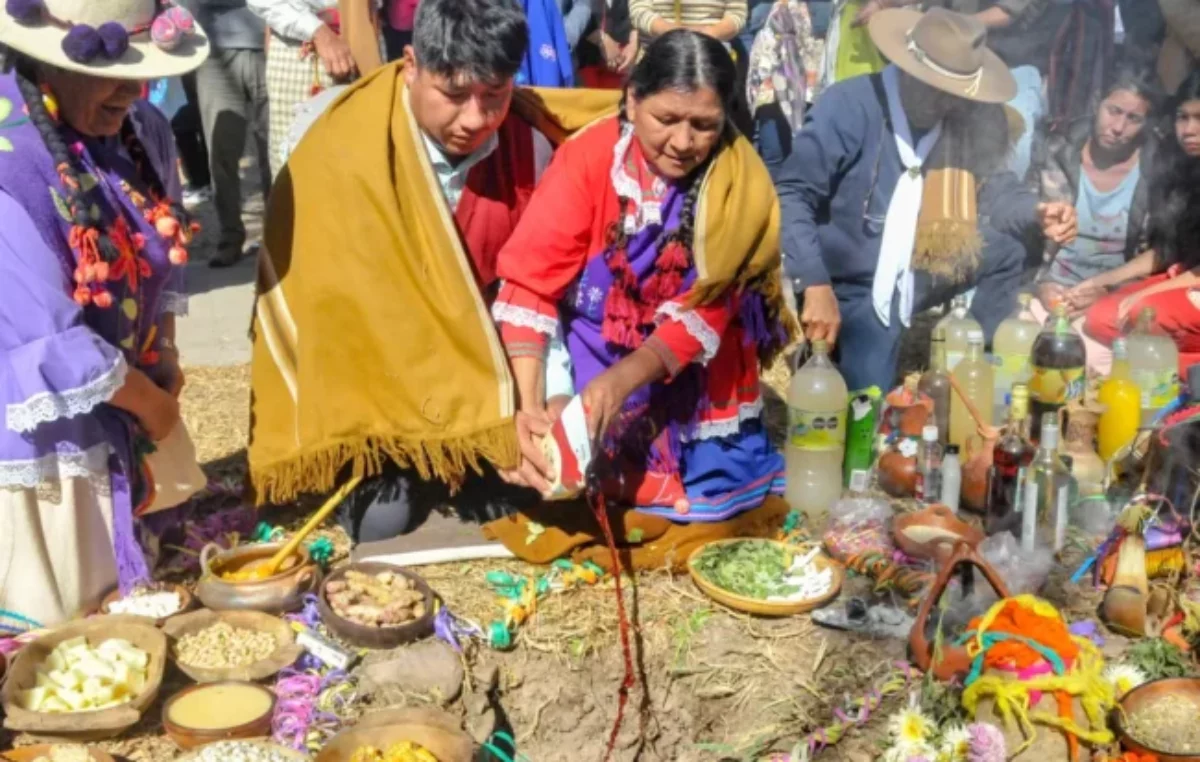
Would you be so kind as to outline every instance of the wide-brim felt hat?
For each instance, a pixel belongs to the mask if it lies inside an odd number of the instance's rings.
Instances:
[[[66,70],[115,79],[146,80],[178,76],[196,70],[207,58],[211,49],[208,37],[185,9],[160,0],[0,0],[0,44],[32,59]]]
[[[884,9],[871,16],[868,26],[870,37],[881,53],[904,72],[937,89],[968,100],[985,103],[1006,103],[1016,95],[1017,85],[1007,65],[987,45],[987,28],[976,19],[935,6],[926,12],[908,8]]]

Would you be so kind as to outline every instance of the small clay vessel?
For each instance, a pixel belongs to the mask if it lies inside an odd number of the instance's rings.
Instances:
[[[920,375],[914,373],[906,377],[904,384],[890,392],[885,399],[886,408],[883,418],[883,433],[898,432],[901,437],[921,438],[924,427],[933,414],[934,404],[932,399],[919,391]]]
[[[895,447],[889,447],[880,457],[876,466],[878,483],[881,489],[891,497],[899,498],[912,497],[915,493],[917,474],[917,460],[915,456],[907,457]]]
[[[201,565],[204,575],[196,585],[196,595],[205,607],[214,610],[252,610],[272,614],[279,614],[301,609],[305,595],[317,592],[321,579],[320,569],[310,557],[306,548],[298,548],[295,559],[288,559],[278,573],[264,580],[232,581],[221,578],[223,573],[240,571],[249,566],[266,561],[284,546],[281,542],[240,546],[226,551],[210,543],[201,552]]]

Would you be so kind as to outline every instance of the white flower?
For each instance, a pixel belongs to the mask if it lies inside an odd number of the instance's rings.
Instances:
[[[898,744],[888,749],[881,758],[881,762],[935,762],[937,755],[937,751],[927,744],[910,745]]]
[[[1111,684],[1118,699],[1133,689],[1144,683],[1148,680],[1147,675],[1135,666],[1124,664],[1112,664],[1104,672],[1104,678]]]
[[[956,725],[945,730],[938,754],[938,759],[948,762],[966,762],[969,749],[970,735],[966,727],[962,725]]]
[[[895,713],[889,720],[889,730],[894,746],[910,749],[916,747],[927,746],[929,740],[935,730],[934,724],[922,711],[914,696],[908,706]]]

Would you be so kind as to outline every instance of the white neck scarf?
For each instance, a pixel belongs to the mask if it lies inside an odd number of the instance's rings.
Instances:
[[[901,174],[889,204],[882,237],[879,257],[874,277],[872,295],[875,311],[884,326],[890,326],[892,300],[898,290],[900,299],[899,314],[904,327],[910,325],[913,306],[913,278],[911,264],[923,194],[922,166],[940,137],[942,126],[941,121],[922,138],[914,148],[909,124],[900,99],[898,69],[892,64],[883,70],[882,78],[895,139],[900,158],[905,171]]]

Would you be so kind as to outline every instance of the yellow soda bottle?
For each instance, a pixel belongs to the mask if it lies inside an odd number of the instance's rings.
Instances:
[[[1125,338],[1117,338],[1112,345],[1113,363],[1110,375],[1099,387],[1097,400],[1105,409],[1100,418],[1098,430],[1098,443],[1097,452],[1102,460],[1108,463],[1117,452],[1134,440],[1141,424],[1141,391],[1133,379]]]

